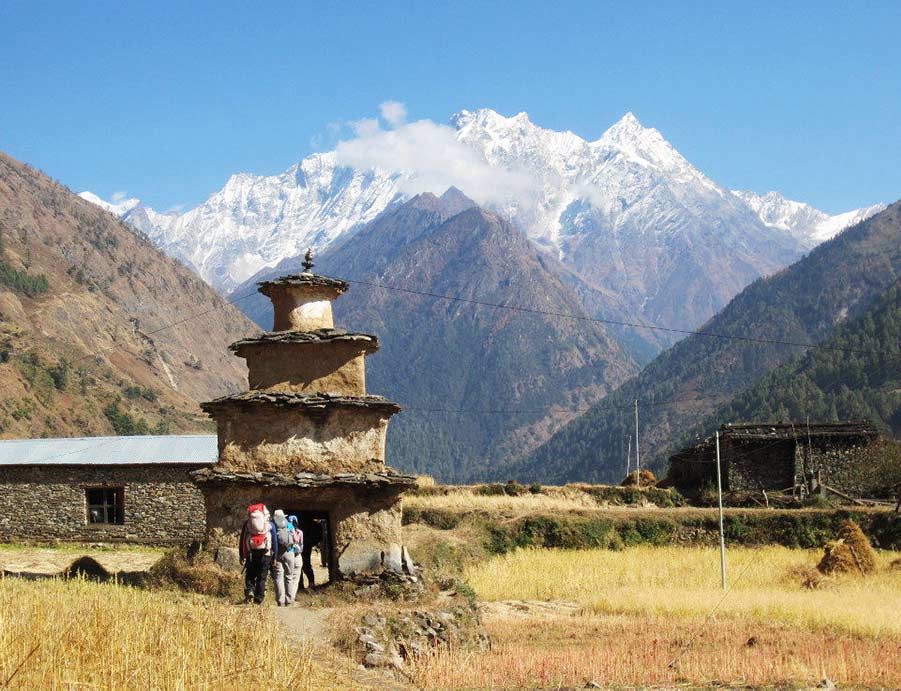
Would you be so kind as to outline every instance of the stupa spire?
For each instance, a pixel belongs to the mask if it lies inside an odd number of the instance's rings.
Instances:
[[[315,265],[313,261],[313,252],[311,247],[308,247],[305,256],[304,260],[302,264],[304,271],[304,273],[309,274]]]

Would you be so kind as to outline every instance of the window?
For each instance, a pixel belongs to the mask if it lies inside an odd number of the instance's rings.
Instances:
[[[86,488],[87,520],[88,524],[122,524],[124,520],[123,501],[124,493],[123,488]]]

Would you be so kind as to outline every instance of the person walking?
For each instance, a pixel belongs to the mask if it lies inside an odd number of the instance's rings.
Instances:
[[[245,603],[262,604],[265,597],[267,575],[273,560],[278,558],[278,543],[274,525],[270,520],[269,512],[265,504],[259,503],[248,506],[248,516],[242,527],[239,543],[239,559],[245,570]]]
[[[321,522],[315,519],[305,517],[302,521],[300,525],[304,538],[301,554],[302,560],[302,573],[307,577],[307,587],[312,588],[315,586],[315,574],[312,566],[311,555],[314,547],[320,545],[323,538],[323,531]],[[302,578],[298,589],[304,589]]]
[[[287,606],[293,602],[296,596],[297,584],[296,572],[297,566],[295,561],[296,555],[296,541],[295,526],[289,522],[283,510],[277,509],[273,516],[279,557],[272,562],[272,575],[275,585],[277,606]]]
[[[302,553],[304,541],[304,536],[302,530],[300,529],[298,519],[296,515],[292,515],[288,517],[288,522],[294,532],[294,544],[292,549],[294,553],[294,560],[295,566],[292,577],[287,586],[288,590],[289,602],[294,602],[298,588],[301,584]]]

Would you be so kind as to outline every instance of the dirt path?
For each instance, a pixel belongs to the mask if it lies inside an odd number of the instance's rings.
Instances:
[[[339,653],[331,644],[329,620],[337,609],[328,607],[314,608],[295,605],[291,607],[275,607],[276,617],[288,635],[298,641],[313,646],[315,659],[328,668],[335,670],[335,688],[382,689],[404,691],[416,688],[406,682],[397,680],[391,672],[364,668],[353,660]]]

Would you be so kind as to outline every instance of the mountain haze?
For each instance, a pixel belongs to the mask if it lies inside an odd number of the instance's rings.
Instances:
[[[399,401],[405,410],[392,421],[388,439],[391,464],[404,470],[433,473],[446,482],[501,477],[507,461],[535,448],[581,409],[598,400],[637,369],[620,344],[600,324],[476,305],[468,300],[583,316],[578,297],[558,276],[565,271],[553,258],[530,243],[520,231],[496,214],[479,208],[454,189],[440,198],[424,193],[387,212],[317,260],[315,270],[351,281],[351,288],[335,305],[336,325],[378,334],[382,350],[367,359],[367,389]],[[272,328],[268,301],[254,297],[237,302],[263,328]],[[270,274],[260,274],[258,279],[298,268],[288,261]],[[236,290],[241,296],[253,290],[251,283]],[[405,290],[380,289],[366,283],[389,286]]]
[[[0,434],[7,437],[70,436],[156,431],[191,431],[212,429],[196,403],[244,387],[246,373],[242,362],[227,353],[226,345],[254,330],[254,326],[195,274],[163,253],[111,215],[84,200],[28,166],[0,152],[0,381],[4,390],[0,408]]]
[[[634,398],[641,401],[641,455],[643,464],[662,470],[671,449],[712,412],[755,383],[772,370],[803,353],[804,349],[780,344],[693,335],[676,344],[587,413],[570,423],[522,462],[517,471],[519,479],[549,482],[584,481],[614,482],[620,480],[625,468],[625,446],[634,429],[628,409]],[[823,343],[844,323],[861,315],[875,299],[897,283],[901,269],[901,201],[814,249],[807,257],[772,277],[754,281],[701,329],[710,334],[802,343]]]

